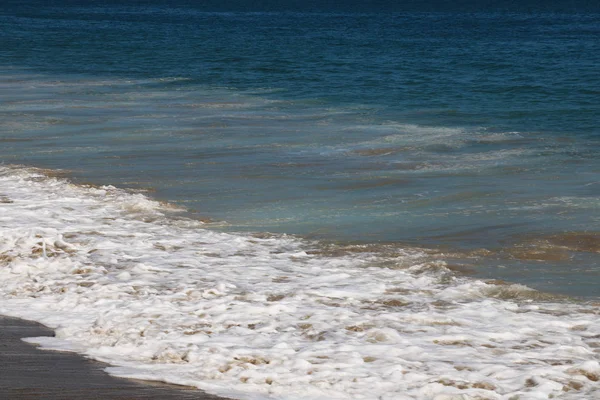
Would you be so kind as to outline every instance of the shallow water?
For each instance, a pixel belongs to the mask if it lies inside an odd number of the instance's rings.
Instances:
[[[46,345],[79,351],[119,366],[113,373],[193,385],[240,398],[430,398],[462,394],[492,399],[597,396],[597,306],[600,278],[599,77],[600,15],[595,13],[457,12],[350,13],[346,12],[209,12],[191,4],[132,6],[69,3],[61,6],[33,1],[9,5],[0,12],[0,159],[2,163],[0,185],[0,271],[5,281],[0,312],[35,319],[58,328],[59,338]]]
[[[178,216],[176,209],[112,187],[82,187],[26,168],[0,168],[0,189],[3,194],[0,249],[1,313],[37,320],[56,329],[57,337],[30,339],[48,348],[79,352],[114,365],[108,372],[122,376],[196,386],[214,393],[246,399],[364,399],[483,398],[487,399],[590,398],[597,396],[600,367],[597,360],[600,332],[597,305],[535,291],[525,286],[494,280],[485,282],[455,275],[444,254],[412,247],[322,244],[283,235],[259,235],[220,233],[204,227],[203,223]]]
[[[4,162],[66,170],[78,182],[108,184],[151,192],[154,197],[184,206],[197,218],[213,220],[213,228],[231,231],[262,231],[297,234],[329,241],[377,242],[449,247],[456,251],[483,249],[494,251],[540,237],[598,232],[598,183],[597,140],[593,137],[547,133],[506,131],[482,127],[436,127],[385,120],[367,107],[304,102],[199,85],[173,79],[135,80],[91,78],[41,75],[7,69],[1,78],[3,107],[1,156]],[[576,274],[562,264],[549,266],[560,275],[560,283],[541,277],[535,258],[530,265],[511,265],[511,272],[498,275],[493,263],[482,262],[479,269],[482,276],[499,277],[570,295],[597,296],[598,259],[586,249],[586,269]]]

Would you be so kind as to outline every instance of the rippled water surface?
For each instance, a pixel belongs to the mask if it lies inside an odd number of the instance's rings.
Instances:
[[[598,307],[600,280],[600,13],[556,6],[551,13],[524,6],[514,11],[464,11],[432,3],[401,12],[358,6],[342,9],[284,3],[258,6],[199,5],[184,1],[131,3],[27,0],[6,2],[0,13],[0,281],[0,313],[33,319],[56,329],[57,338],[35,339],[48,348],[76,351],[110,363],[114,375],[191,385],[239,399],[485,399],[598,398],[600,373]]]
[[[153,196],[185,206],[202,218],[210,218],[218,229],[282,232],[329,240],[368,243],[394,242],[439,246],[462,251],[484,249],[503,254],[500,260],[475,260],[481,274],[520,281],[550,290],[577,295],[597,295],[599,266],[594,247],[583,250],[553,239],[550,244],[566,254],[560,261],[531,255],[537,251],[531,243],[548,243],[546,236],[597,235],[600,182],[598,173],[599,17],[594,13],[498,13],[424,12],[394,13],[208,12],[185,4],[134,6],[71,4],[64,6],[31,3],[10,6],[2,13],[1,154],[3,162],[66,170],[79,181],[153,191]],[[516,246],[532,253],[521,257],[510,249]],[[497,264],[511,264],[501,271]]]

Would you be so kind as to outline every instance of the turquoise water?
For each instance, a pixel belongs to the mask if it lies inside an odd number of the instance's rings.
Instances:
[[[425,246],[445,252],[476,276],[506,279],[550,291],[583,296],[600,296],[600,160],[600,14],[569,12],[349,12],[337,11],[213,12],[186,3],[130,5],[72,2],[62,6],[33,1],[5,7],[0,14],[0,161],[67,171],[75,181],[148,191],[153,197],[185,206],[196,217],[209,219],[212,229],[296,234],[324,241]]]

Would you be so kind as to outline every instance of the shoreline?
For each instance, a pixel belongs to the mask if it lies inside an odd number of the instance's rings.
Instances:
[[[104,371],[108,364],[86,358],[75,353],[46,350],[40,350],[36,345],[25,342],[21,338],[44,336],[54,336],[53,330],[36,322],[0,315],[0,398],[20,400],[36,399],[53,400],[86,399],[131,400],[135,399],[196,400],[227,400],[229,399],[208,394],[196,388],[174,385],[161,382],[126,379],[112,376]]]

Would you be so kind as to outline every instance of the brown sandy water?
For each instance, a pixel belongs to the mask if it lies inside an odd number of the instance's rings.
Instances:
[[[451,245],[435,245],[417,246],[413,243],[384,242],[374,243],[346,243],[321,242],[307,252],[325,257],[358,256],[372,255],[372,265],[387,268],[402,269],[412,267],[417,273],[440,272],[458,277],[463,276],[481,279],[499,287],[488,294],[497,298],[521,300],[558,300],[573,297],[592,298],[600,295],[600,291],[593,283],[600,273],[597,267],[600,263],[600,232],[565,232],[560,234],[518,235],[505,242],[503,246],[461,249]],[[516,289],[510,285],[519,283],[527,285],[531,288]],[[572,284],[582,288],[580,293],[572,289]],[[564,286],[553,284],[556,280],[564,282]],[[420,263],[421,267],[417,270],[413,266]],[[451,237],[447,242],[454,242]]]

